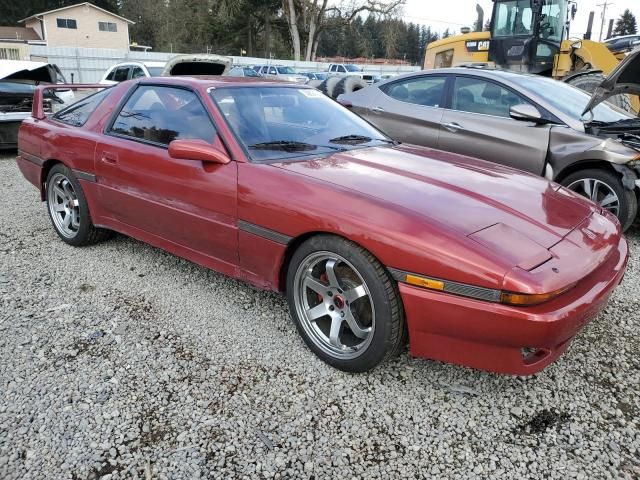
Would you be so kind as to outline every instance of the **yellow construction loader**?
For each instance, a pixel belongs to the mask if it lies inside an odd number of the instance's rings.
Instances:
[[[490,31],[482,31],[466,33],[430,43],[426,50],[424,68],[429,69],[464,65],[481,67],[486,66],[542,75],[561,80],[592,93],[625,56],[626,52],[613,53],[604,44],[587,39],[568,38],[569,26],[576,13],[577,2],[568,0],[494,0]],[[640,99],[636,96],[619,94],[611,97],[609,101],[628,111],[640,112]],[[483,25],[482,9],[478,7],[478,25]],[[586,37],[590,37],[593,16],[591,16]]]

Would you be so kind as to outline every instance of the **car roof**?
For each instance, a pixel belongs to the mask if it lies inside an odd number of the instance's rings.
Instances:
[[[276,79],[267,79],[263,77],[243,77],[221,76],[168,76],[166,77],[143,77],[133,80],[141,84],[160,84],[199,87],[204,88],[228,86],[272,86],[304,88],[311,88],[303,85]]]
[[[531,74],[491,68],[468,67],[460,66],[458,67],[452,67],[417,71],[394,76],[387,79],[379,84],[380,85],[387,83],[393,83],[406,78],[410,78],[416,76],[428,75],[457,74],[475,75],[490,78],[499,78],[505,80],[516,80],[524,76],[533,77],[539,77]]]
[[[620,36],[612,37],[604,41],[606,42],[603,43],[607,43],[621,39],[636,37],[640,36],[640,34],[631,34],[627,35],[624,35]]]

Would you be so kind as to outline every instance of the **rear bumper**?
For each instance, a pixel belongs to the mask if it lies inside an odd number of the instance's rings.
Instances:
[[[617,247],[603,264],[568,292],[549,302],[535,306],[519,308],[461,297],[402,284],[399,286],[407,319],[410,341],[410,350],[413,355],[500,373],[526,375],[537,373],[554,361],[567,349],[575,335],[604,308],[613,290],[623,278],[628,258],[628,247],[625,239],[621,237]],[[523,348],[532,349],[535,353],[523,356]]]

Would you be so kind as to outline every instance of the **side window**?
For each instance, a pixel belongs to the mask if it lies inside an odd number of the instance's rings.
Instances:
[[[142,77],[146,77],[145,76],[144,70],[140,67],[138,66],[134,66],[133,69],[131,78],[133,79]]]
[[[115,77],[115,73],[116,69],[111,69],[111,70],[108,75],[107,74],[106,80],[110,80],[113,81]]]
[[[277,75],[278,73],[275,67],[271,67],[269,70],[269,74],[273,75]]]
[[[209,142],[213,141],[215,134],[215,130],[205,109],[196,94],[188,90],[170,87],[158,86],[139,86],[128,100],[116,118],[110,130],[114,133],[163,145],[167,145],[172,141],[178,139],[199,139]]]
[[[447,68],[452,66],[452,64],[454,53],[454,49],[450,49],[445,51],[440,52],[435,55],[434,68]]]
[[[82,126],[88,119],[109,92],[108,87],[92,95],[88,96],[55,114],[53,118],[61,122],[75,126]]]
[[[401,81],[385,85],[380,89],[387,95],[397,100],[409,103],[432,107],[440,107],[444,91],[446,81],[446,77],[442,76],[426,76],[422,77],[415,77]]]
[[[452,99],[452,109],[461,111],[509,118],[509,110],[511,106],[519,104],[530,104],[529,101],[496,83],[477,78],[458,76],[455,81]]]
[[[335,65],[331,65],[330,70],[330,72],[336,72],[336,70],[337,66]]]
[[[120,82],[125,81],[128,79],[129,67],[124,66],[122,67],[118,67],[115,72],[113,80],[117,82]]]
[[[338,72],[341,73],[346,73],[346,68],[343,66],[338,66]]]

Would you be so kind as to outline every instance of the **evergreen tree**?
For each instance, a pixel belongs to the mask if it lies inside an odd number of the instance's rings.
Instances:
[[[637,24],[636,19],[629,9],[626,9],[620,17],[616,22],[614,31],[613,32],[613,36],[618,36],[636,34],[637,32]]]

